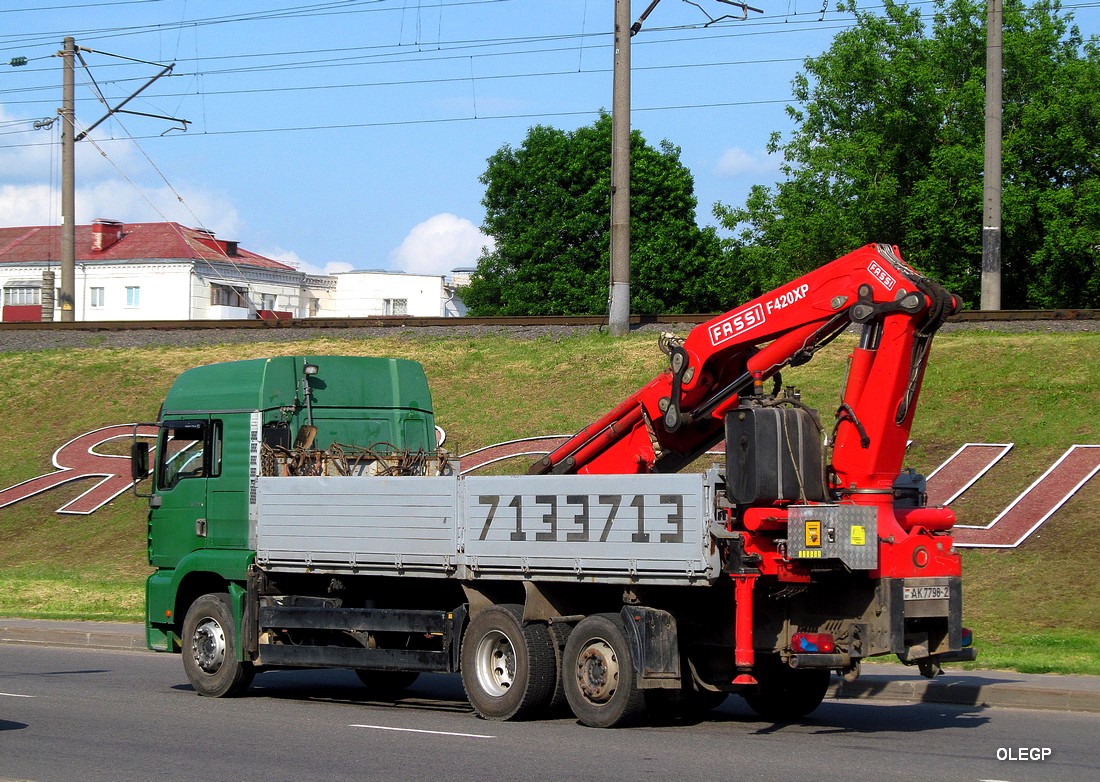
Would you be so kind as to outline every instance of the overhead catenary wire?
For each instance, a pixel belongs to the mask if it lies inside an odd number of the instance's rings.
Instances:
[[[472,116],[456,116],[407,120],[336,123],[276,127],[218,130],[208,130],[200,132],[174,135],[173,139],[201,138],[207,136],[236,136],[258,134],[396,127],[402,127],[456,123],[516,120],[543,119],[558,117],[589,117],[598,116],[603,108],[565,111],[534,112]],[[633,106],[631,111],[638,113],[745,107],[746,106],[779,105],[788,103],[788,99],[769,99],[765,100],[733,101],[703,104],[683,104],[645,107]],[[44,142],[7,145],[0,145],[0,148],[13,148],[43,146]],[[146,135],[132,137],[136,139],[156,139],[160,135]]]
[[[385,45],[366,55],[356,47],[357,56],[317,58],[315,54],[351,52],[351,48],[305,49],[296,52],[242,53],[193,58],[184,62],[199,63],[229,62],[240,59],[300,57],[296,62],[272,62],[239,68],[197,68],[188,72],[178,72],[177,77],[188,77],[196,87],[193,91],[156,92],[154,99],[175,98],[180,103],[191,95],[207,97],[358,89],[423,84],[470,83],[476,95],[476,83],[527,78],[565,78],[571,75],[596,75],[608,73],[608,68],[515,71],[510,73],[489,73],[480,68],[473,74],[473,57],[505,57],[575,51],[575,46],[550,47],[542,44],[589,39],[611,33],[582,31],[566,35],[494,37],[472,40],[441,41],[437,36],[437,49],[410,51],[408,45]],[[464,59],[466,63],[465,74],[433,78],[326,81],[302,85],[249,86],[222,88],[213,87],[215,78],[235,74],[262,74],[297,69],[352,67],[395,62],[407,63]],[[267,133],[329,128],[396,126],[468,121],[470,117],[451,117],[401,118],[379,122],[302,124],[277,127],[234,128],[206,128],[209,134]],[[779,20],[751,20],[721,31],[719,37],[767,34],[787,35],[809,29],[829,29],[816,24],[791,26],[786,20],[811,14],[794,11]],[[671,63],[634,67],[636,72],[778,64],[796,62],[801,57],[734,60],[720,63]],[[50,105],[55,103],[56,84],[42,84],[1,89],[0,96],[31,95],[39,91],[50,97],[4,100],[6,106]],[[491,115],[478,112],[477,119],[517,119],[592,115],[593,109],[583,108],[578,110]],[[637,109],[650,112],[688,108],[702,109],[753,105],[739,102],[702,102],[672,106],[657,104]],[[323,2],[297,5],[270,11],[274,14],[312,13],[325,8],[335,9],[338,3]],[[269,13],[208,17],[205,22],[257,20],[268,18]],[[22,125],[0,126],[0,137],[29,131],[30,118]],[[691,38],[665,38],[636,42],[638,46],[672,43]],[[139,77],[103,81],[104,89],[120,87]],[[482,4],[478,2],[445,2],[440,1],[439,9]],[[378,2],[353,4],[360,10],[395,10],[391,7],[374,9]],[[494,47],[522,45],[529,48],[490,51]],[[465,48],[472,46],[488,49],[474,56]],[[656,32],[680,29],[672,27],[647,30],[651,36]],[[1080,3],[1073,7],[1092,7],[1100,3]],[[839,29],[848,26],[848,21],[832,25]],[[23,145],[0,144],[0,148]],[[182,20],[174,25],[193,24]],[[453,52],[446,47],[458,47]]]
[[[516,57],[533,54],[543,56],[557,52],[575,50],[575,46],[549,47],[541,44],[610,36],[609,32],[582,32],[578,33],[541,36],[524,36],[438,41],[435,49],[429,51],[407,44],[388,44],[371,47],[345,47],[268,52],[235,53],[182,60],[195,66],[193,71],[180,70],[178,76],[206,79],[233,74],[270,73],[294,70],[346,68],[391,63],[427,62],[470,59],[469,48],[495,48],[525,45],[529,48],[481,52],[477,57]],[[736,27],[745,29],[724,29],[718,37],[723,38],[765,34],[788,35],[800,32],[841,29],[851,26],[852,20],[830,20],[827,26],[813,22],[792,27],[788,22],[789,14],[780,20],[751,20],[739,23]],[[680,38],[652,38],[654,32],[682,30],[681,26],[649,30],[650,40],[636,42],[635,46],[656,45],[694,41],[694,37]],[[15,95],[40,91],[52,93],[57,87],[49,84],[11,86],[0,90],[0,95]],[[246,88],[235,90],[214,90],[191,93],[207,95],[230,94],[250,94],[296,88],[283,86]],[[200,62],[230,62],[237,59],[245,59],[254,64],[242,67],[198,68]],[[39,100],[5,101],[9,106],[52,102],[45,98]],[[105,84],[119,87],[140,77],[128,77],[115,80],[105,80]],[[309,86],[308,89],[338,89],[346,86],[332,82]],[[654,70],[692,66],[683,64],[652,66]],[[298,60],[261,63],[255,61],[266,59],[282,60],[297,56]],[[352,55],[317,58],[318,54],[339,54],[356,52]],[[31,69],[23,73],[51,73],[53,69]],[[1095,7],[1100,3],[1083,3],[1071,7]],[[410,80],[404,82],[391,80],[388,84],[414,83],[421,80]],[[758,64],[769,64],[778,60],[757,60]],[[175,92],[167,95],[180,98],[184,93]],[[500,78],[492,75],[484,75],[479,78]],[[40,61],[49,57],[35,57]],[[530,74],[520,73],[516,77]]]
[[[498,51],[481,51],[479,57],[513,57],[525,55],[544,55],[575,50],[571,41],[610,38],[610,32],[587,33],[483,39],[466,39],[443,42],[435,49],[424,51],[407,44],[395,44],[286,51],[240,53],[181,59],[177,64],[195,63],[195,72],[207,76],[277,72],[292,70],[364,66],[382,64],[403,64],[467,59],[470,49],[502,49]],[[852,25],[844,20],[824,26],[816,23],[807,27],[792,27],[775,21],[759,26],[776,28],[741,32],[731,31],[712,37],[717,40],[746,35],[789,35],[822,30],[843,29]],[[635,47],[666,45],[674,43],[696,43],[694,36],[655,39],[652,32],[647,40],[636,42]],[[242,67],[198,68],[199,63],[244,60],[254,64]],[[256,63],[265,59],[275,59],[288,57],[310,57],[289,62]],[[25,70],[24,73],[53,73],[51,68]],[[355,55],[318,58],[321,54],[340,55],[351,52]],[[29,89],[48,89],[51,85],[37,85]],[[522,49],[504,48],[521,45],[530,47]],[[559,48],[541,45],[563,43]],[[188,75],[189,71],[181,71],[181,75]]]
[[[158,93],[156,97],[163,98],[187,97],[200,94],[206,97],[274,93],[313,92],[328,90],[356,89],[434,84],[502,81],[507,80],[582,75],[604,75],[611,72],[611,68],[592,68],[581,71],[567,69],[500,74],[477,75],[473,73],[436,78],[400,79],[360,82],[330,83],[319,83],[302,85],[214,90],[205,90],[200,93],[179,91]],[[707,63],[691,63],[656,66],[641,66],[633,68],[634,72],[704,69],[741,66],[772,65],[801,62],[802,58],[789,57],[726,61]],[[7,105],[35,105],[53,103],[48,99],[41,100],[7,101]],[[465,57],[470,63],[471,72],[473,68],[473,58]],[[122,82],[104,82],[117,87]],[[190,74],[196,77],[206,74]]]

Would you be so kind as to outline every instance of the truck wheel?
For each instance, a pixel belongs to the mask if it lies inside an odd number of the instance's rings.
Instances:
[[[570,635],[563,654],[563,686],[566,698],[575,716],[585,725],[604,728],[625,726],[639,720],[645,711],[644,693],[637,687],[635,669],[629,642],[618,614],[599,614],[587,617],[579,623]]]
[[[522,624],[522,608],[513,604],[489,607],[472,618],[464,634],[461,651],[461,675],[467,698],[479,716],[491,720],[523,719],[538,715],[547,709],[553,694],[556,669],[554,648],[548,628],[542,624]]]
[[[829,685],[830,671],[823,669],[791,669],[777,655],[769,655],[758,660],[754,673],[758,681],[756,686],[742,692],[742,696],[753,711],[765,719],[777,722],[786,722],[800,719],[814,711],[823,700]]]
[[[419,672],[389,671],[366,669],[356,669],[355,673],[366,688],[370,697],[387,700],[396,698],[415,682],[419,676]]]
[[[195,600],[185,615],[182,632],[182,653],[184,669],[189,680],[198,694],[211,697],[229,697],[242,694],[250,685],[255,673],[253,663],[238,661],[237,656],[237,638],[228,593],[205,594]]]

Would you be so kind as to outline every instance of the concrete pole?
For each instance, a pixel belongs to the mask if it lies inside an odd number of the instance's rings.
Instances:
[[[614,337],[629,333],[630,301],[630,48],[631,29],[629,0],[615,0],[612,129],[612,178],[610,253],[610,293],[609,322],[610,332]]]
[[[75,109],[75,43],[73,37],[65,37],[63,46],[63,105],[59,112],[61,117],[62,149],[61,175],[62,181],[62,204],[60,318],[62,322],[75,320]]]
[[[1002,60],[1002,0],[988,0],[987,24],[984,181],[984,206],[982,240],[981,310],[1001,310],[1001,233],[1002,157],[1002,83],[1003,79]]]

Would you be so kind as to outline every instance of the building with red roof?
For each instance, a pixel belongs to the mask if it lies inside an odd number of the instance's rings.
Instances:
[[[307,317],[318,314],[337,286],[332,276],[307,274],[294,267],[241,248],[237,242],[217,238],[213,232],[173,223],[125,223],[103,219],[75,228],[75,321],[237,319],[261,317]],[[3,321],[60,320],[55,289],[60,285],[61,230],[59,226],[0,228],[0,284],[3,290]]]

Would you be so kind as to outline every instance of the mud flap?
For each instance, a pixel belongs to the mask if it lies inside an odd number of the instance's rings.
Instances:
[[[681,669],[676,620],[671,613],[658,609],[639,606],[625,606],[620,612],[634,658],[639,689],[669,688],[678,690],[681,686]]]

